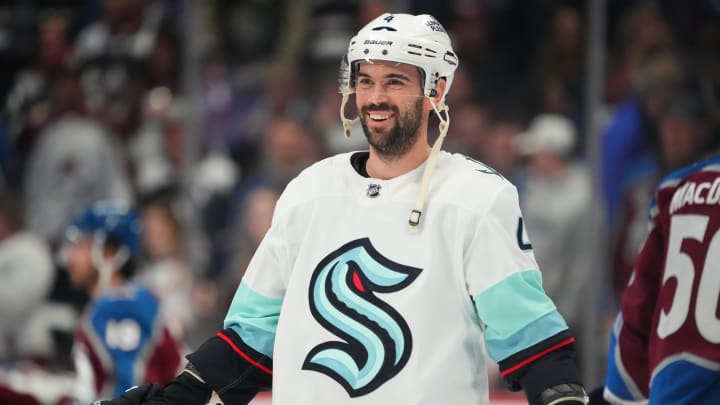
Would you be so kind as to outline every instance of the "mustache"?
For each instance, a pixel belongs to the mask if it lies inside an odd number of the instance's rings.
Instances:
[[[361,110],[362,113],[375,112],[385,111],[389,112],[398,113],[400,112],[396,106],[392,106],[386,103],[382,103],[380,104],[369,104],[362,107]]]

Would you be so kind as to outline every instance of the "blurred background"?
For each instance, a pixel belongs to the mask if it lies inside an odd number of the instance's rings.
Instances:
[[[145,229],[139,281],[153,289],[165,303],[167,323],[185,344],[192,349],[218,328],[247,263],[269,225],[274,204],[287,182],[312,162],[335,153],[366,148],[362,131],[356,126],[349,141],[342,136],[336,71],[352,34],[383,11],[433,14],[448,30],[461,63],[447,101],[453,118],[444,149],[463,153],[494,167],[519,188],[522,207],[547,290],[579,337],[581,367],[589,388],[602,383],[607,338],[619,297],[647,231],[647,209],[654,187],[666,173],[699,159],[717,147],[720,112],[720,0],[534,0],[351,0],[206,0],[3,0],[0,4],[0,366],[5,369],[35,366],[51,375],[68,372],[73,330],[89,297],[69,285],[60,255],[66,225],[89,203],[101,199],[131,200],[140,210]],[[491,375],[493,387],[503,389],[498,377]],[[58,403],[50,394],[41,403]]]

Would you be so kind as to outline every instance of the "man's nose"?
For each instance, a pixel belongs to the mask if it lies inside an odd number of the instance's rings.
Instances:
[[[368,100],[376,104],[380,104],[386,101],[388,97],[387,98],[387,93],[385,89],[380,86],[376,86],[369,90],[368,95]]]

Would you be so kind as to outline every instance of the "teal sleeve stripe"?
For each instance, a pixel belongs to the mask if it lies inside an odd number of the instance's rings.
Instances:
[[[569,328],[560,313],[553,311],[529,324],[524,328],[507,338],[503,339],[493,339],[486,336],[486,342],[488,353],[492,359],[498,362],[505,359],[518,352],[534,345]]]
[[[479,317],[485,326],[485,336],[488,352],[494,361],[500,361],[519,351],[523,350],[568,328],[565,321],[557,311],[555,305],[542,289],[541,275],[538,270],[528,270],[520,272],[514,273],[474,297],[475,308]]]
[[[236,292],[226,316],[224,323],[224,328],[231,328],[242,338],[243,342],[255,350],[272,358],[276,330],[281,307],[283,302],[282,298],[271,298],[258,293],[253,290],[242,281]]]

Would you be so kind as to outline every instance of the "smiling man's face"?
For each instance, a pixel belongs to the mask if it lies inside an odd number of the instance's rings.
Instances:
[[[357,103],[361,124],[368,142],[378,153],[382,157],[388,160],[402,156],[414,145],[420,135],[418,130],[425,116],[420,71],[415,66],[384,61],[375,61],[371,63],[365,62],[360,63],[358,70],[356,89]]]

